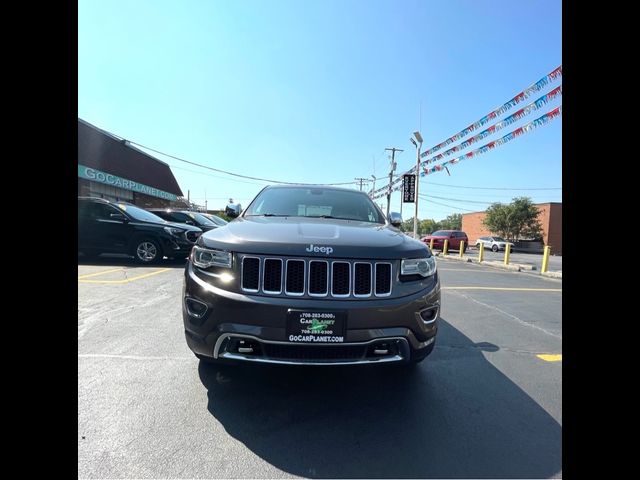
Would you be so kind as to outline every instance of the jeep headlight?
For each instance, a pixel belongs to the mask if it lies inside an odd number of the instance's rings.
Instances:
[[[197,246],[194,246],[192,252],[192,260],[195,266],[202,268],[208,268],[212,266],[217,266],[231,268],[232,264],[232,253],[223,251],[205,248]]]
[[[401,275],[415,275],[417,274],[426,277],[433,275],[436,271],[436,262],[435,257],[432,256],[427,258],[409,259],[403,259],[401,262]]]

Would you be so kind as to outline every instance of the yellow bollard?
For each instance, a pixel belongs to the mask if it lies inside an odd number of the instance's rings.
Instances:
[[[465,245],[465,243],[464,241],[460,241],[459,252],[459,257],[462,258],[463,258],[464,249]]]
[[[508,242],[505,247],[504,264],[504,265],[508,265],[509,263],[510,252],[511,246]]]
[[[545,246],[544,249],[542,264],[541,272],[543,273],[547,272],[548,268],[548,263],[550,251],[550,246]]]
[[[430,241],[430,249],[433,250],[434,239],[432,238]]]
[[[483,260],[484,254],[484,242],[480,242],[480,244],[478,256],[478,261],[480,264]]]
[[[443,251],[443,255],[447,255],[448,253],[448,239],[446,239],[444,240]]]

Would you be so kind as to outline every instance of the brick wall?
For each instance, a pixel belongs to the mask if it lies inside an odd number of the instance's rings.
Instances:
[[[468,236],[470,244],[474,245],[478,237],[490,235],[490,233],[482,223],[482,222],[485,217],[485,212],[473,212],[475,213],[464,214],[462,217],[462,229]]]
[[[551,246],[551,254],[562,254],[562,203],[554,203],[550,205],[550,217],[548,229],[548,235],[545,239],[545,243]]]

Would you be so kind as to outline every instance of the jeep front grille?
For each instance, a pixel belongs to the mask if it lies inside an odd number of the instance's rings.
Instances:
[[[241,262],[241,287],[244,292],[261,293],[272,295],[283,294],[287,296],[299,296],[345,298],[385,297],[391,295],[392,285],[392,266],[391,262],[302,259],[286,259],[265,257],[243,256]]]

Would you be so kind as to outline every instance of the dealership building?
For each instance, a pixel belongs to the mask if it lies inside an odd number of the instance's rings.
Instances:
[[[104,198],[113,201],[125,201],[144,208],[167,207],[184,195],[168,165],[161,161],[134,147],[127,141],[116,137],[78,118],[78,195]]]
[[[549,202],[535,205],[540,213],[538,219],[542,226],[542,238],[544,245],[550,246],[553,254],[562,254],[562,203],[558,202]],[[462,229],[467,235],[472,245],[479,237],[486,236],[490,236],[494,234],[482,223],[487,214],[484,212],[475,212],[462,215]]]

